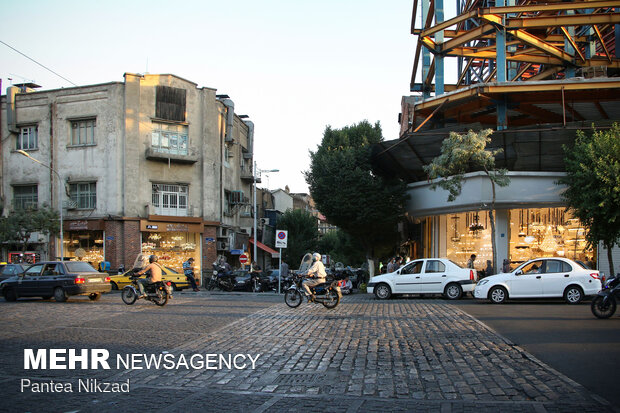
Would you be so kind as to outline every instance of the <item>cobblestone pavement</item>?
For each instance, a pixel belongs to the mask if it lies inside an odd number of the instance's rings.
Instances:
[[[167,412],[200,411],[295,412],[299,411],[354,412],[416,411],[425,412],[590,412],[616,411],[613,407],[581,386],[547,366],[462,311],[441,300],[400,300],[378,301],[367,295],[346,296],[336,309],[328,310],[320,305],[303,304],[297,309],[289,309],[279,297],[248,315],[209,331],[183,335],[173,344],[164,340],[156,346],[136,346],[123,351],[168,354],[176,360],[198,354],[247,354],[258,358],[255,369],[172,369],[116,370],[104,377],[100,371],[86,373],[93,377],[118,382],[131,381],[131,392],[127,394],[97,394],[86,399],[80,394],[46,394],[46,405],[41,405],[41,395],[26,392],[9,398],[3,409],[9,411],[51,411],[44,406],[63,406],[53,411],[129,411],[145,409]],[[188,305],[197,308],[218,305],[215,295],[206,299],[181,297],[175,302],[177,311]],[[0,374],[0,384],[14,380],[21,370],[8,375]],[[99,343],[100,348],[111,348],[107,343]]]

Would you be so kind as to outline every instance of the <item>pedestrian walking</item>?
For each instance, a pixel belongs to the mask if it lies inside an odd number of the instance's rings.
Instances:
[[[467,268],[471,269],[475,269],[475,265],[476,255],[474,254],[472,254],[467,262]]]
[[[503,261],[502,272],[505,273],[509,273],[511,272],[510,261],[509,259],[504,259]]]
[[[190,283],[193,289],[193,291],[197,292],[200,291],[197,285],[194,275],[194,258],[190,257],[188,260],[183,263],[183,266],[184,274]]]

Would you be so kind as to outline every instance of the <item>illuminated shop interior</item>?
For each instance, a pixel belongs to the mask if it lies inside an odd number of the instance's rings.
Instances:
[[[72,260],[78,260],[91,263],[96,269],[104,259],[104,231],[86,231],[71,231],[64,234],[64,244],[65,256],[69,257]]]
[[[146,255],[154,254],[158,257],[158,261],[161,265],[169,267],[179,272],[182,272],[182,264],[192,256],[194,259],[195,270],[197,274],[200,261],[200,233],[178,232],[142,232],[142,253]]]
[[[508,215],[510,221],[509,232],[504,239],[509,239],[509,257],[512,268],[527,260],[542,257],[564,257],[585,262],[592,261],[596,255],[592,249],[587,248],[585,236],[586,232],[577,219],[563,208],[542,208],[538,209],[516,209],[510,210]],[[448,258],[464,266],[471,255],[476,254],[476,268],[484,268],[486,261],[492,259],[491,228],[487,211],[478,211],[453,214],[447,215],[447,228],[448,232],[446,238],[447,245],[446,252]]]

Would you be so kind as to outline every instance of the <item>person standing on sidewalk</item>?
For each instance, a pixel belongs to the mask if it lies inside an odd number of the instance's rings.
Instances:
[[[200,291],[195,280],[194,273],[194,258],[190,257],[188,260],[183,263],[183,266],[184,274],[190,283],[193,289],[193,291],[197,292]]]

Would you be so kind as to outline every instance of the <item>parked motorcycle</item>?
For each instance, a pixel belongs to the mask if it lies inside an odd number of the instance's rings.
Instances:
[[[616,312],[618,297],[620,294],[620,274],[615,277],[611,278],[605,282],[603,288],[593,299],[591,303],[591,311],[597,318],[604,319],[609,318]]]
[[[219,287],[222,291],[233,291],[236,283],[233,275],[229,272],[227,272],[223,266],[214,264],[213,267],[213,273],[206,286],[207,290],[212,290]]]
[[[146,297],[143,298],[153,302],[159,306],[165,306],[172,294],[172,287],[171,282],[157,281],[159,282],[152,283],[145,286]],[[121,297],[124,303],[128,305],[133,305],[138,298],[139,300],[139,289],[137,280],[141,277],[138,276],[131,276],[132,283],[122,289]]]
[[[310,288],[314,295],[314,303],[320,303],[328,309],[334,309],[339,303],[341,296],[339,289],[337,286],[337,281],[333,280]],[[301,274],[293,275],[293,284],[286,290],[284,298],[285,302],[289,307],[294,308],[298,307],[302,302],[306,294],[302,284],[305,277]]]

